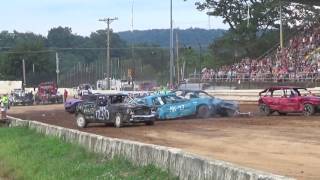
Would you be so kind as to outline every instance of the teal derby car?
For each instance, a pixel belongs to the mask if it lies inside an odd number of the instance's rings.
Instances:
[[[158,94],[156,95],[152,95],[138,100],[138,103],[144,104],[154,109],[155,110],[157,119],[163,120],[164,119],[173,119],[190,116],[195,116],[199,118],[207,118],[211,116],[212,115],[213,101],[211,98],[195,99],[190,99],[190,100],[177,96],[174,94]]]
[[[211,114],[213,115],[217,115],[225,117],[229,117],[237,115],[239,112],[239,106],[238,102],[234,101],[230,101],[217,98],[216,98],[212,96],[206,92],[201,90],[176,90],[171,92],[180,97],[191,100],[192,101],[201,101],[205,100],[210,102],[209,106],[211,106]],[[211,101],[208,100],[211,99]]]

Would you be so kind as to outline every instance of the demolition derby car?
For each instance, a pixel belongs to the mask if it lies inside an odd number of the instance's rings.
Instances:
[[[38,87],[38,90],[35,96],[35,100],[36,104],[50,104],[59,103],[63,103],[63,98],[62,94],[59,93],[58,90],[57,84],[53,82],[43,82],[45,83],[40,83]]]
[[[33,103],[34,101],[32,92],[26,92],[25,90],[21,89],[15,89],[11,92],[10,97],[10,104],[11,106],[24,105],[22,106],[27,105],[33,105]]]
[[[211,114],[214,115],[219,115],[225,117],[230,117],[235,116],[238,112],[239,114],[239,106],[237,102],[235,101],[221,100],[223,99],[216,98],[212,96],[206,92],[201,90],[177,90],[172,92],[176,94],[176,95],[190,100],[191,99],[195,101],[200,101],[200,99],[205,99],[210,100],[211,104],[209,104],[212,108]]]
[[[77,105],[81,102],[86,101],[88,101],[95,102],[97,98],[98,94],[90,94],[82,96],[81,97],[80,99],[75,98],[69,99],[68,98],[64,104],[64,107],[67,112],[71,113],[75,113]]]
[[[155,115],[148,106],[131,103],[129,103],[129,96],[122,94],[117,94],[115,95],[98,95],[96,101],[92,102],[88,101],[84,101],[79,103],[76,108],[76,120],[77,126],[81,128],[85,128],[88,123],[112,123],[118,128],[122,127],[124,124],[139,123],[144,123],[147,125],[154,125]]]
[[[80,84],[77,88],[77,93],[79,97],[80,97],[92,94],[93,89],[94,89],[92,85],[88,84]]]
[[[260,113],[264,115],[270,115],[275,112],[278,112],[279,115],[287,115],[287,113],[302,113],[306,116],[310,116],[316,113],[316,112],[320,112],[320,97],[315,96],[309,91],[305,88],[293,87],[281,86],[279,87],[270,87],[259,93],[260,98],[258,102],[259,106]]]
[[[236,103],[228,102],[218,99],[214,98],[206,93],[198,91],[187,91],[193,94],[189,99],[184,96],[190,94],[188,93],[184,94],[177,91],[172,92],[174,93],[166,94],[158,94],[146,97],[137,101],[140,103],[143,103],[156,110],[156,115],[157,119],[173,119],[190,116],[195,116],[199,118],[208,118],[215,115],[227,116],[231,116],[235,115],[238,111],[239,107]],[[176,94],[180,94],[182,96],[177,96]]]

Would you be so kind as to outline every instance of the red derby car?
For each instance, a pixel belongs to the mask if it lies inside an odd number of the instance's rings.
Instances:
[[[306,116],[310,116],[316,113],[316,112],[320,112],[320,97],[310,94],[312,93],[305,88],[293,87],[287,87],[282,86],[278,87],[273,87],[266,89],[259,93],[260,98],[258,102],[259,106],[260,113],[266,115],[270,115],[274,112],[278,112],[280,116],[281,115],[285,115],[288,113],[302,113]]]

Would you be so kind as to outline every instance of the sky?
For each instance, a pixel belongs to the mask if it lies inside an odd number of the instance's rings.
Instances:
[[[133,5],[133,26],[135,30],[157,29],[170,28],[170,0],[6,0],[1,2],[0,21],[0,31],[7,30],[11,32],[14,30],[21,32],[32,32],[46,36],[48,32],[51,28],[60,26],[72,28],[73,33],[85,36],[87,36],[99,29],[106,29],[106,24],[97,20],[107,17],[117,17],[120,19],[112,23],[111,27],[115,32],[131,30],[132,14],[132,3]],[[173,11],[174,27],[182,29],[194,27],[209,29],[228,29],[227,25],[223,24],[221,19],[216,17],[208,17],[205,12],[201,12],[197,10],[194,4],[196,0],[189,0],[186,2],[182,0],[173,0]]]

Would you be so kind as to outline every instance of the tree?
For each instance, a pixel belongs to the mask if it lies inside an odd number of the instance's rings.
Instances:
[[[209,15],[220,17],[222,18],[224,23],[228,24],[231,30],[241,32],[243,28],[248,28],[247,31],[249,30],[255,32],[261,31],[265,32],[271,28],[279,28],[279,23],[278,23],[280,15],[279,7],[282,6],[284,19],[288,25],[295,25],[303,23],[309,23],[309,21],[314,21],[319,17],[320,11],[318,8],[309,4],[305,4],[293,3],[289,1],[273,0],[204,0],[196,2],[197,8],[200,10],[207,10]],[[249,17],[250,23],[249,27],[247,27],[247,21]],[[248,17],[248,7],[250,12]],[[305,19],[310,20],[306,22],[305,22]]]
[[[69,48],[72,47],[73,36],[71,28],[67,27],[63,27],[59,26],[58,28],[53,28],[50,30],[49,30],[47,38],[49,48],[50,47]]]
[[[13,44],[9,52],[2,53],[0,57],[0,64],[1,62],[0,71],[3,73],[1,78],[9,80],[22,80],[22,59],[25,59],[26,65],[26,72],[27,76],[32,74],[33,64],[37,70],[37,76],[33,76],[39,79],[40,77],[45,80],[54,74],[55,70],[55,63],[54,59],[50,58],[50,52],[46,51],[45,42],[45,38],[39,35],[36,35],[32,33],[19,33],[15,31],[10,36],[14,37],[8,40],[7,44]]]

